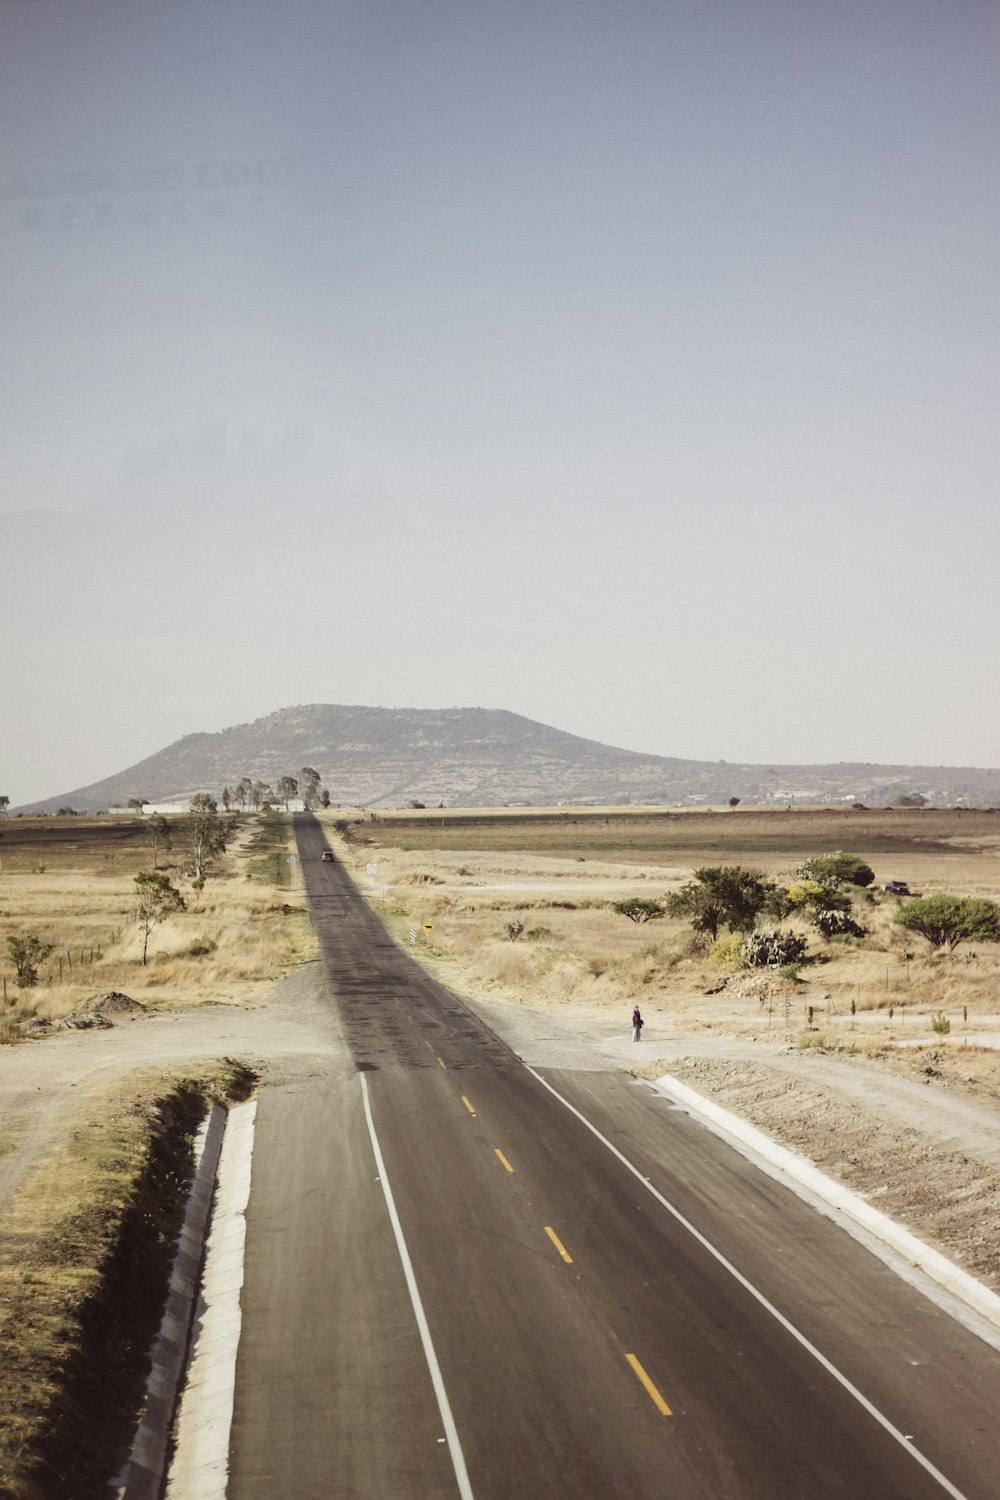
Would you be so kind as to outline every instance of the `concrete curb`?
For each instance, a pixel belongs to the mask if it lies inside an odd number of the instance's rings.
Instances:
[[[833,1219],[841,1215],[887,1247],[987,1323],[994,1332],[1000,1332],[1000,1297],[977,1279],[865,1201],[862,1197],[827,1176],[805,1157],[781,1145],[737,1115],[721,1107],[668,1073],[650,1084],[726,1138],[745,1154],[751,1154],[775,1170],[776,1175],[787,1177],[834,1210]]]
[[[231,1108],[218,1168],[216,1200],[205,1248],[204,1265],[189,1363],[176,1417],[176,1445],[165,1490],[166,1500],[225,1500],[228,1481],[228,1458],[235,1394],[237,1356],[242,1322],[241,1295],[243,1286],[246,1215],[250,1192],[256,1109],[256,1100]]]
[[[195,1150],[196,1168],[171,1274],[168,1297],[154,1349],[142,1417],[125,1467],[110,1486],[120,1500],[157,1500],[162,1488],[169,1437],[187,1353],[200,1277],[206,1229],[209,1219],[227,1117],[226,1109],[214,1103],[196,1135]]]

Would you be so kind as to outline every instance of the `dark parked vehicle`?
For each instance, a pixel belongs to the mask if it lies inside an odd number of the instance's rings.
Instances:
[[[328,848],[323,850],[321,857],[322,862],[326,863],[330,863],[334,862],[334,856],[332,851]]]
[[[884,888],[887,893],[903,896],[907,896],[911,895],[910,887],[907,882],[903,881],[894,880],[887,883]]]

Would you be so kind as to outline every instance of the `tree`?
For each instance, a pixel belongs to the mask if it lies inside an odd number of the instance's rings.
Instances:
[[[922,808],[926,806],[928,802],[928,798],[924,795],[920,793],[911,793],[897,796],[893,801],[891,805],[895,808],[906,809]]]
[[[228,785],[223,787],[221,798],[223,808],[226,813],[230,812],[231,798],[231,793]]]
[[[987,941],[1000,940],[1000,906],[985,898],[951,896],[943,893],[905,901],[899,909],[894,920],[900,925],[925,937],[934,949],[943,948],[950,952],[964,939],[977,939]]]
[[[305,809],[311,811],[318,797],[321,779],[320,774],[314,769],[310,767],[302,767],[299,773],[299,787]]]
[[[238,782],[236,789],[236,795],[240,801],[242,811],[246,810],[247,802],[249,801],[253,784],[249,777],[245,776]]]
[[[250,799],[255,811],[259,811],[263,803],[269,799],[272,794],[272,790],[270,785],[260,780],[256,780],[252,784],[250,792]]]
[[[277,785],[277,797],[283,802],[287,813],[289,801],[298,794],[298,781],[294,776],[286,775],[279,778]]]
[[[196,889],[202,889],[209,869],[226,848],[225,832],[219,821],[214,801],[211,807],[193,808],[186,824],[186,837],[189,866]]]
[[[131,810],[137,811],[141,813],[143,809],[148,803],[148,799],[140,798],[129,798],[126,806]]]
[[[842,882],[862,888],[870,886],[874,880],[874,870],[860,856],[837,850],[832,853],[813,857],[800,867],[798,874],[821,884],[830,884]]]
[[[7,810],[10,804],[10,797],[6,795],[2,795],[0,798],[0,815],[6,816]]]
[[[143,936],[143,966],[147,966],[148,939],[152,928],[172,913],[185,910],[185,903],[181,894],[172,884],[164,872],[141,872],[135,878],[137,916]]]
[[[616,914],[624,915],[637,924],[642,924],[648,921],[663,917],[666,910],[662,903],[656,900],[631,897],[614,904],[613,909]]]
[[[200,792],[193,797],[190,805],[193,811],[205,811],[211,813],[217,813],[217,803],[213,797],[207,792]]]
[[[10,936],[6,939],[8,955],[16,968],[16,982],[19,988],[29,988],[35,986],[38,980],[38,965],[46,959],[54,950],[54,945],[43,943],[34,933],[23,937]]]
[[[157,867],[158,850],[162,843],[165,850],[170,849],[170,826],[166,818],[162,814],[151,816],[146,827],[147,838],[151,849],[154,871]]]
[[[328,809],[331,804],[331,798],[329,790],[325,787],[322,787],[320,794],[320,804],[323,809]]]
[[[740,804],[741,798],[732,795],[728,800],[729,807],[733,810]]]
[[[738,866],[703,867],[694,871],[694,880],[667,897],[667,912],[673,916],[687,918],[696,932],[706,934],[716,941],[720,926],[725,925],[731,932],[752,930],[773,888],[760,873]]]

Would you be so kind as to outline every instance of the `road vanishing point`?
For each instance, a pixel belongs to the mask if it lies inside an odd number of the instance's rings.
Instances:
[[[312,815],[296,816],[296,836],[334,1019],[343,1036],[345,1066],[263,1089],[257,1108],[228,1500],[548,1500],[835,1500],[995,1500],[1000,1492],[1000,1355],[837,1227],[663,1097],[622,1072],[535,1071],[393,941],[340,864],[321,864],[325,833]]]

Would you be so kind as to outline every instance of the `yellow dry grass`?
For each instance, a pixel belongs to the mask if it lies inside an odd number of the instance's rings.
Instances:
[[[102,824],[89,844],[45,849],[45,860],[35,860],[22,849],[20,860],[5,859],[0,879],[0,939],[34,933],[54,950],[40,965],[38,985],[20,990],[4,943],[0,943],[0,973],[6,988],[6,1011],[0,1011],[9,1040],[17,1022],[34,1013],[45,1019],[61,1018],[95,995],[117,989],[148,1005],[189,1005],[205,1001],[248,1002],[262,986],[271,984],[299,957],[312,956],[300,880],[296,891],[278,887],[276,879],[288,880],[285,853],[292,839],[287,819],[272,827],[265,857],[261,856],[256,820],[248,820],[232,843],[219,870],[198,893],[175,865],[166,870],[185,897],[186,908],[151,930],[147,966],[142,965],[142,936],[134,912],[134,875],[153,864],[142,845],[108,855],[108,840],[119,831]]]
[[[154,1071],[133,1073],[80,1098],[69,1129],[45,1160],[40,1161],[6,1210],[0,1235],[0,1493],[27,1500],[68,1492],[63,1483],[69,1470],[82,1491],[96,1493],[112,1459],[121,1461],[144,1380],[143,1352],[158,1320],[169,1267],[170,1239],[180,1220],[193,1131],[212,1097],[243,1098],[254,1081],[245,1069],[227,1060],[205,1063],[198,1077],[184,1079]]]

